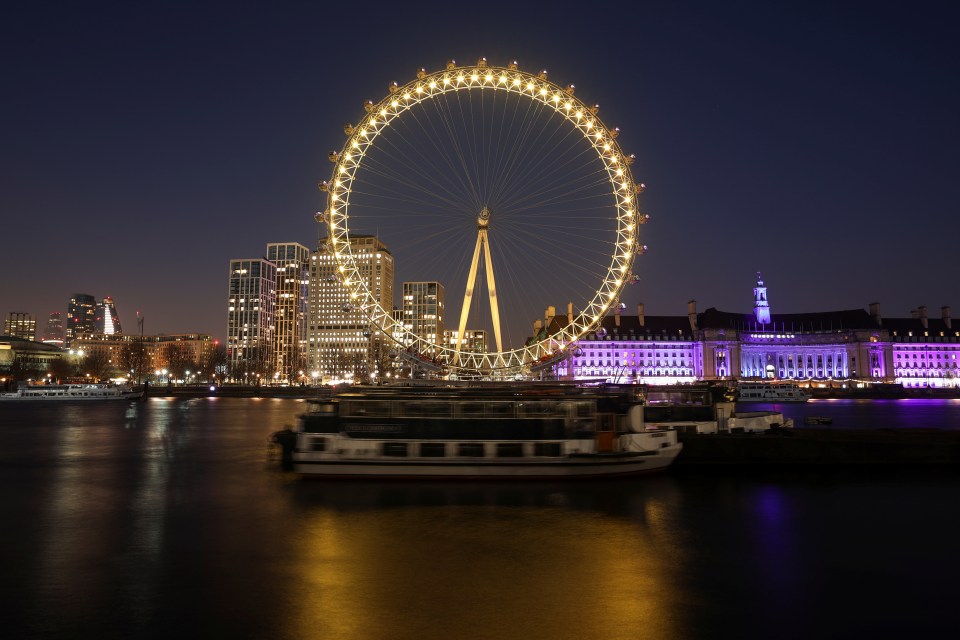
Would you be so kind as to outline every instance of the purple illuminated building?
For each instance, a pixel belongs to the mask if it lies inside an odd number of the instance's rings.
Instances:
[[[859,309],[797,314],[772,314],[766,288],[758,273],[752,314],[732,313],[711,308],[698,314],[695,301],[689,301],[687,316],[646,316],[643,305],[638,305],[636,316],[622,315],[622,305],[603,321],[601,328],[569,350],[570,355],[554,367],[554,376],[567,379],[666,384],[709,380],[788,380],[817,385],[879,383],[900,383],[907,387],[960,387],[960,327],[953,327],[949,307],[942,307],[940,319],[928,318],[926,307],[921,306],[908,318],[882,319],[879,302],[869,305],[869,310]],[[572,304],[565,315],[556,315],[554,306],[547,309],[545,320],[535,323],[535,330],[555,331],[573,318]]]

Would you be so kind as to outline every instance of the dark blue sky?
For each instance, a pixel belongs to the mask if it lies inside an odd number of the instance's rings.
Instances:
[[[642,238],[651,248],[636,266],[643,279],[623,297],[629,309],[642,300],[649,314],[685,314],[687,300],[732,311],[749,311],[755,271],[763,271],[774,313],[856,308],[879,300],[884,316],[906,316],[914,306],[960,305],[956,260],[960,217],[955,195],[960,165],[960,65],[956,34],[959,14],[949,3],[637,3],[445,3],[434,8],[409,4],[291,2],[249,3],[21,3],[0,19],[3,97],[0,101],[0,209],[3,215],[0,312],[29,311],[43,319],[76,292],[113,296],[125,327],[131,330],[136,309],[146,317],[146,333],[200,331],[224,337],[228,259],[263,255],[267,241],[298,241],[313,248],[318,234],[312,216],[325,202],[314,185],[330,173],[327,152],[343,144],[342,123],[360,120],[363,100],[382,98],[390,81],[407,82],[419,67],[438,70],[449,57],[470,63],[482,55],[499,65],[516,58],[525,70],[549,69],[553,81],[577,84],[578,97],[601,104],[605,123],[622,128],[621,147],[639,156],[633,174],[649,186],[643,204],[653,217]]]

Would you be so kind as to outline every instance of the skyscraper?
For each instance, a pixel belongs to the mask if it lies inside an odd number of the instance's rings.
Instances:
[[[48,317],[46,328],[44,332],[42,342],[58,346],[64,346],[64,340],[63,314],[59,312],[51,312]]]
[[[404,326],[410,332],[433,345],[442,344],[444,340],[444,286],[438,282],[404,282],[402,286],[403,301],[402,305]],[[436,350],[430,347],[425,355],[436,356]]]
[[[107,335],[122,334],[120,322],[112,297],[107,296],[96,306],[96,332]]]
[[[295,380],[305,368],[306,360],[306,316],[308,292],[308,278],[307,271],[309,263],[310,249],[298,243],[269,243],[267,247],[267,259],[276,265],[276,302],[274,342],[273,346],[275,362],[273,377],[283,380]]]
[[[27,312],[9,312],[5,321],[4,332],[6,335],[26,340],[35,341],[36,335],[36,318]]]
[[[370,373],[381,375],[385,373],[387,354],[392,340],[378,333],[368,322],[363,312],[352,304],[348,292],[341,284],[337,276],[337,263],[323,238],[319,250],[311,255],[309,274],[308,344],[307,349],[309,374],[315,379],[359,379]],[[361,276],[382,307],[389,310],[393,307],[394,261],[387,247],[374,236],[352,235],[349,241]]]
[[[275,322],[277,269],[273,263],[263,258],[231,260],[229,266],[227,335],[227,359],[230,375],[236,380],[251,382],[271,376],[275,361],[273,353]]]
[[[75,339],[88,337],[96,332],[95,314],[96,302],[93,296],[88,294],[76,293],[70,300],[67,311],[67,321],[65,341],[65,346],[69,348]]]

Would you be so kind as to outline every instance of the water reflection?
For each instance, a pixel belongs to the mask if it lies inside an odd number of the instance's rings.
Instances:
[[[81,637],[396,638],[700,638],[734,633],[756,637],[882,636],[892,631],[938,638],[953,630],[950,584],[960,569],[960,557],[952,551],[960,534],[960,512],[950,508],[960,488],[956,472],[925,480],[887,470],[875,475],[818,471],[669,474],[635,480],[575,483],[412,483],[300,481],[267,457],[267,436],[304,409],[301,402],[215,398],[185,401],[157,398],[135,406],[2,409],[0,426],[0,544],[8,559],[4,563],[5,637],[77,638]]]
[[[659,502],[670,498],[669,480],[651,493],[646,485],[619,482],[572,485],[476,485],[470,484],[304,483],[293,488],[291,497],[303,517],[292,541],[300,551],[296,593],[297,612],[289,620],[288,636],[297,637],[382,637],[384,629],[402,630],[401,638],[478,638],[501,637],[548,638],[673,638],[682,636],[674,610],[681,600],[675,573],[682,568],[681,555]]]

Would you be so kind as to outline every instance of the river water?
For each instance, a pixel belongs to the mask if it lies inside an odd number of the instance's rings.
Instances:
[[[673,472],[650,478],[568,484],[515,484],[303,481],[283,470],[269,452],[266,438],[306,408],[302,400],[226,399],[153,399],[135,405],[0,406],[0,629],[6,638],[101,638],[544,639],[827,638],[954,637],[960,556],[960,474],[956,470]],[[860,426],[891,414],[956,426],[960,405],[947,400],[905,406],[847,401],[828,405]],[[825,415],[827,404],[810,403],[796,410]]]

